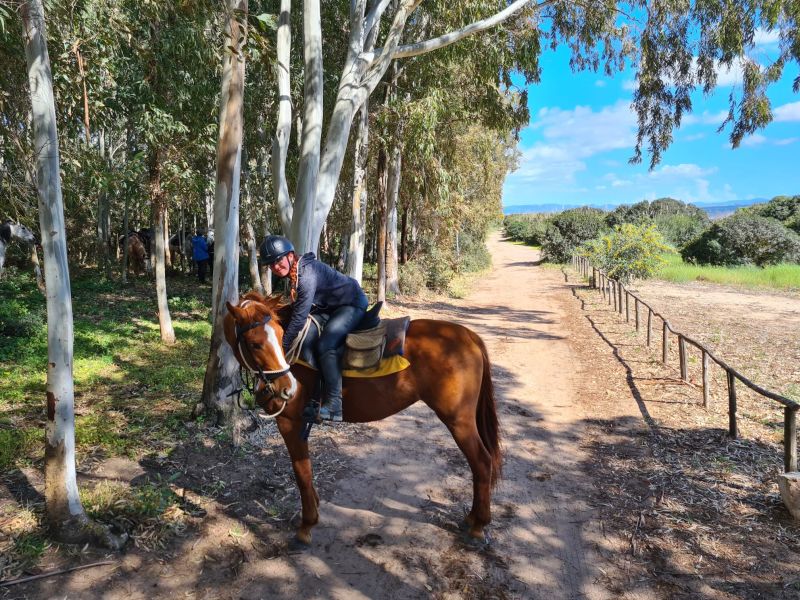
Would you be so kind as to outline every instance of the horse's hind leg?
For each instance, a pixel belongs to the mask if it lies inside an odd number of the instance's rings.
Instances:
[[[277,422],[279,430],[283,438],[290,456],[297,484],[300,492],[302,508],[301,517],[301,523],[296,533],[297,541],[304,545],[310,544],[312,537],[311,530],[318,522],[318,513],[319,497],[313,485],[312,468],[308,450],[307,441],[301,439],[300,433],[303,425],[302,421],[291,420],[278,417]]]
[[[472,508],[466,518],[470,536],[477,539],[484,540],[483,528],[491,522],[491,511],[490,507],[491,497],[492,460],[481,439],[476,426],[474,422],[458,422],[451,424],[443,419],[457,444],[469,463],[473,478],[473,501]]]

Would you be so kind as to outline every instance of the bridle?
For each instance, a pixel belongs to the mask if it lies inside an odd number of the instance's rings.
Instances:
[[[290,371],[290,367],[277,370],[265,370],[254,360],[248,360],[247,354],[254,358],[253,354],[244,338],[244,333],[258,327],[266,327],[272,317],[267,314],[263,319],[244,326],[236,325],[235,331],[237,345],[241,359],[240,366],[240,377],[243,370],[242,365],[248,369],[243,378],[245,388],[249,390],[254,398],[256,397],[258,383],[261,382],[264,386],[262,390],[268,390],[269,394],[268,399],[273,399],[277,394],[273,382]],[[289,399],[284,397],[282,407],[273,414],[267,414],[267,418],[274,418],[281,414],[287,405]],[[232,392],[237,394],[237,400],[241,409],[240,396],[241,389]],[[255,368],[251,363],[255,363]]]

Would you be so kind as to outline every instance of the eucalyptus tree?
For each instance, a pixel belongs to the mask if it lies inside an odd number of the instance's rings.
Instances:
[[[59,168],[59,150],[51,70],[47,47],[44,12],[41,0],[28,0],[21,5],[31,104],[31,116],[35,165],[35,184],[39,201],[39,216],[47,285],[46,294],[47,306],[48,340],[45,463],[45,498],[48,522],[53,535],[59,540],[71,543],[98,543],[117,550],[126,540],[113,535],[107,528],[88,519],[81,503],[76,482],[75,457],[73,360],[73,321],[64,214]]]
[[[771,117],[765,89],[779,78],[787,62],[797,62],[800,51],[800,35],[797,30],[797,2],[753,0],[718,4],[683,1],[577,3],[569,0],[516,1],[509,4],[477,0],[455,3],[401,0],[390,10],[390,0],[353,0],[348,25],[348,50],[341,72],[336,99],[328,121],[326,137],[322,143],[323,111],[319,110],[321,58],[327,56],[320,42],[318,4],[311,0],[304,5],[305,57],[305,100],[301,147],[301,164],[293,207],[285,191],[277,195],[282,216],[291,214],[290,234],[300,250],[315,249],[334,196],[354,115],[381,80],[392,60],[419,56],[510,20],[511,27],[530,31],[530,43],[525,51],[537,56],[541,46],[567,45],[572,51],[572,68],[601,70],[611,73],[631,61],[638,73],[633,105],[639,119],[639,132],[632,160],[641,160],[643,148],[649,152],[654,166],[672,139],[672,131],[691,107],[690,93],[699,87],[710,92],[716,81],[716,68],[740,61],[744,66],[744,83],[739,96],[731,96],[731,141],[736,146],[745,134],[765,125]],[[425,9],[434,15],[445,14],[474,18],[473,23],[458,28],[440,30],[424,41],[404,43],[405,30],[422,22]],[[777,31],[781,40],[779,56],[769,64],[760,66],[746,54],[752,48],[757,30]],[[380,31],[374,50],[367,47],[368,36],[376,26]],[[286,128],[291,119],[284,117],[277,126]],[[272,169],[281,187],[281,169]]]
[[[203,403],[215,411],[219,422],[235,421],[235,406],[233,396],[241,387],[239,368],[232,349],[225,339],[222,321],[227,313],[226,302],[238,303],[239,233],[240,180],[243,136],[243,97],[245,90],[245,54],[243,50],[247,35],[248,0],[227,0],[223,43],[223,59],[214,210],[215,236],[215,251],[212,299],[212,339],[204,384]]]

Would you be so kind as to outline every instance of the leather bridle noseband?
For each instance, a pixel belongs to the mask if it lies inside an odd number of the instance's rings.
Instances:
[[[240,374],[244,365],[252,376],[251,383],[246,375],[242,379],[245,386],[255,399],[257,392],[256,388],[259,381],[264,384],[264,389],[269,391],[268,399],[274,398],[277,394],[272,382],[290,372],[290,367],[277,370],[263,370],[255,359],[252,351],[244,338],[244,333],[258,327],[267,326],[272,317],[267,314],[262,320],[251,323],[245,326],[236,325],[235,331],[237,345],[242,362],[240,366]],[[282,406],[275,414],[267,414],[267,417],[277,417],[285,408],[289,399],[284,397]],[[245,347],[256,366],[251,365],[245,353]],[[233,393],[240,393],[242,390],[237,390]]]

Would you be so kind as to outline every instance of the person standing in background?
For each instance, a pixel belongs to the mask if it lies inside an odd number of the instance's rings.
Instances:
[[[209,255],[207,242],[202,229],[196,229],[196,235],[192,239],[193,259],[197,266],[198,277],[200,284],[204,284],[209,260]]]

